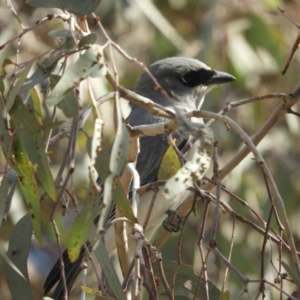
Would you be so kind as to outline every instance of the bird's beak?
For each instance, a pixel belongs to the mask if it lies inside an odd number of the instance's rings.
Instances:
[[[217,84],[221,84],[230,82],[235,81],[235,77],[227,73],[218,71],[215,71],[215,73],[210,79],[208,83],[208,85]]]

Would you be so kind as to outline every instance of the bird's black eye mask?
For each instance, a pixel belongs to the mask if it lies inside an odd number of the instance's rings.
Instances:
[[[199,85],[202,84],[206,85],[215,74],[215,71],[210,69],[200,69],[196,70],[190,71],[184,74],[181,78],[182,80],[187,86],[194,87]]]

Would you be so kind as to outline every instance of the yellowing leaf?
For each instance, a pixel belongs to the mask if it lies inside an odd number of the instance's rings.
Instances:
[[[180,168],[180,162],[178,157],[175,151],[172,146],[169,146],[169,147],[164,155],[159,169],[158,176],[158,180],[166,180],[170,178],[176,174],[176,173]]]

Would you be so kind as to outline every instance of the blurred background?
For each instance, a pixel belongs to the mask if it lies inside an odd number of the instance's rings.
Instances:
[[[278,10],[279,6],[295,23],[300,24],[300,3],[295,0],[177,0],[160,1],[118,0],[113,1],[103,0],[95,13],[100,16],[101,21],[111,39],[121,46],[129,55],[148,65],[157,60],[171,56],[185,56],[198,58],[214,69],[225,71],[235,76],[237,80],[233,83],[216,88],[207,96],[203,109],[216,112],[222,109],[227,102],[270,93],[292,93],[300,84],[300,54],[296,53],[288,71],[284,76],[280,73],[300,30]],[[285,204],[289,219],[291,223],[297,249],[300,245],[299,233],[300,159],[299,130],[300,122],[297,116],[289,114],[279,121],[258,147],[270,168]],[[266,221],[271,206],[260,171],[250,155],[221,182],[230,191],[246,201]],[[235,220],[232,262],[246,277],[259,279],[261,262],[260,254],[263,237],[246,225]],[[57,42],[48,35],[51,30],[67,29],[68,25],[60,20],[54,20],[39,26],[22,37],[19,49],[19,62],[26,61],[52,48]],[[279,104],[280,100],[270,99],[241,106],[230,111],[227,115],[238,123],[250,136],[256,133]],[[46,276],[58,256],[53,235],[49,234],[43,249],[34,244],[32,248],[29,264],[31,282],[38,299],[42,298],[42,285]],[[197,216],[191,215],[185,227],[182,242],[182,262],[193,266],[196,272],[200,271],[202,266],[197,245],[204,205],[200,201],[197,206]],[[215,140],[219,141],[219,163],[221,169],[243,144],[236,133],[227,129],[221,124],[215,123],[212,127],[214,132]],[[84,192],[87,185],[87,166],[86,139],[84,133],[78,133],[77,156],[76,167],[72,182],[77,198],[84,197]],[[138,65],[127,60],[115,51],[115,58],[121,84],[130,89],[134,88],[136,81],[143,71]],[[34,8],[19,0],[11,1],[26,28],[32,26],[49,13],[62,13],[56,9]],[[12,227],[26,211],[20,195],[15,194],[7,223],[0,228],[0,242],[6,249]],[[15,18],[2,0],[0,10],[1,45],[22,31]],[[228,257],[233,226],[233,218],[227,214],[221,214],[217,237],[219,250]],[[221,290],[226,266],[211,253],[207,264],[209,280]],[[268,243],[265,260],[265,278],[272,282],[277,275],[278,267],[278,246]],[[238,213],[263,228],[248,210],[227,194],[222,193],[221,200],[228,203]],[[162,250],[163,258],[177,261],[178,257],[178,235],[174,234]],[[54,174],[66,148],[66,141],[62,140],[51,148],[50,156]],[[243,284],[230,271],[225,286],[233,296],[243,289]],[[0,51],[0,65],[6,57],[15,60],[18,40],[15,40]],[[0,270],[0,299],[12,299],[2,272]],[[94,89],[96,95],[100,96],[111,89],[106,81],[97,79],[97,85]],[[88,17],[90,30],[98,34],[97,44],[105,44],[105,38],[98,28],[93,25],[91,17]],[[266,299],[278,299],[278,291],[268,286],[266,291]],[[259,284],[249,284],[249,292],[253,298],[257,294]],[[204,242],[209,242],[212,219],[208,220]],[[284,250],[283,260],[292,265],[289,254]],[[284,283],[285,291],[292,293],[295,288]],[[45,118],[49,118],[51,110],[44,105]],[[88,105],[89,99],[84,96],[82,106]],[[108,50],[105,54],[109,66],[111,60]],[[86,131],[90,130],[93,123],[86,122]],[[278,233],[278,226],[272,221],[272,228]],[[241,299],[251,299],[250,295],[244,294]],[[212,216],[214,207],[212,204],[209,216]],[[299,112],[299,104],[295,105],[294,110]],[[103,118],[110,117],[109,113],[104,113]],[[110,108],[106,106],[102,111],[107,112]],[[67,238],[62,236],[63,241]]]

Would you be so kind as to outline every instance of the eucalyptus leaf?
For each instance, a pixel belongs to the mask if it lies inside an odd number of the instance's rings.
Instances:
[[[48,78],[55,68],[57,64],[57,60],[56,59],[53,63],[49,58],[45,58],[42,63],[38,64],[37,63],[37,68],[33,74],[28,78],[25,81],[20,90],[20,92],[24,92],[32,88],[43,81]]]
[[[138,221],[135,217],[133,213],[132,208],[124,190],[122,186],[119,178],[118,177],[115,181],[114,189],[112,193],[112,198],[118,209],[127,219],[133,223],[138,223]]]
[[[68,253],[71,263],[77,260],[82,246],[87,240],[91,231],[91,228],[94,224],[94,220],[98,213],[100,205],[100,199],[98,191],[91,183],[87,192],[86,203],[84,207],[75,219],[72,225],[68,240]]]
[[[281,261],[281,263],[287,272],[292,278],[298,289],[299,291],[300,289],[300,278],[298,274],[286,263],[283,261]]]
[[[82,37],[78,44],[78,47],[81,48],[87,45],[93,44],[95,43],[97,39],[97,35],[95,33],[91,33],[87,35]]]
[[[121,300],[125,300],[127,299],[123,291],[123,289],[120,283],[114,267],[111,262],[105,246],[102,240],[98,243],[98,246],[94,249],[94,253],[105,275],[107,282],[107,283],[110,287],[112,292],[113,292],[116,299]]]
[[[26,202],[30,217],[31,217],[32,225],[36,239],[42,245],[42,228],[41,211],[40,202],[37,183],[34,175],[35,171],[35,166],[31,162],[28,157],[26,150],[22,141],[22,134],[20,131],[16,131],[14,137],[11,156],[9,158],[9,162],[11,166],[16,172],[20,188]]]
[[[49,32],[48,35],[53,38],[55,39],[59,39],[61,38],[65,39],[71,35],[72,35],[72,33],[77,40],[80,36],[80,33],[76,31],[72,31],[72,32],[69,30],[65,30],[66,29],[62,30],[54,30]]]
[[[22,86],[25,81],[28,74],[31,69],[34,60],[33,60],[28,63],[17,80],[16,81],[15,85],[10,89],[7,99],[7,101],[6,105],[7,111],[9,111],[13,105],[16,98],[21,89]]]
[[[73,65],[68,68],[59,81],[55,86],[46,102],[50,106],[56,105],[62,101],[65,96],[67,92],[74,88],[80,82],[88,77],[100,77],[106,75],[106,69],[101,48],[95,45],[93,45],[81,55],[77,61]]]
[[[3,176],[1,179],[0,184],[0,195],[2,195],[2,197],[0,197],[0,229],[1,227],[3,218],[5,214],[6,203],[7,199],[8,191],[8,181],[7,176]]]
[[[0,93],[2,93],[2,95],[5,91],[5,86],[4,81],[0,76]]]
[[[116,187],[117,180],[121,175],[123,170],[126,163],[126,159],[129,148],[129,142],[130,138],[126,123],[122,116],[122,113],[120,103],[120,99],[115,99],[115,105],[118,125],[116,134],[115,139],[113,143],[110,155],[109,168],[109,176],[105,179],[104,186],[104,193],[103,198],[104,208],[100,217],[98,224],[98,233],[102,232],[104,225],[105,220],[109,212],[109,208],[112,201],[113,193]]]
[[[5,264],[4,270],[6,279],[9,287],[14,299],[34,300],[36,299],[31,289],[29,281],[27,266],[28,257],[30,248],[32,232],[32,228],[30,218],[31,217],[27,214],[16,224],[11,235],[8,249],[7,254],[12,263],[22,272],[23,276],[22,276],[13,268],[9,264]]]
[[[30,111],[20,99],[18,96],[12,108],[10,113],[12,118],[16,124],[20,124],[18,131],[20,139],[19,141],[28,157],[30,160],[26,165],[34,170],[31,175],[33,179],[35,174],[49,196],[53,201],[56,201],[56,190],[52,174],[50,168],[47,155],[44,146],[45,142],[44,133],[41,126],[38,122],[35,115],[34,111]]]

